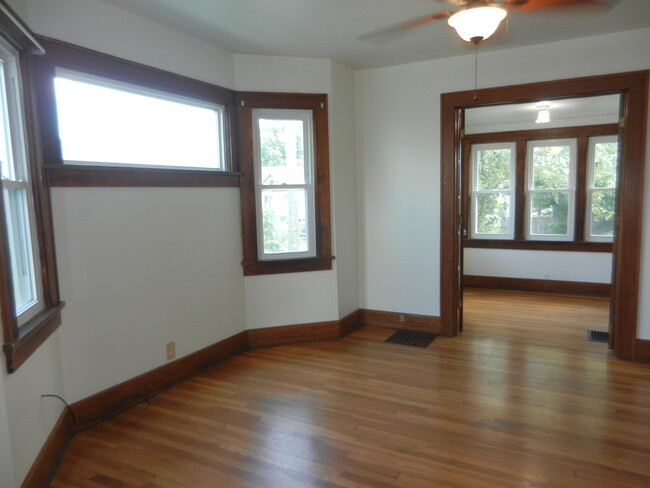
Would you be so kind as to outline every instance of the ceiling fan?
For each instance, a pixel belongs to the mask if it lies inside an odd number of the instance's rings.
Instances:
[[[369,39],[405,31],[432,23],[447,18],[447,23],[456,30],[458,34],[463,40],[477,45],[495,33],[503,19],[507,18],[508,12],[541,13],[568,12],[575,9],[607,11],[622,0],[436,0],[452,5],[462,7],[454,11],[444,11],[418,18],[364,35],[363,38]]]

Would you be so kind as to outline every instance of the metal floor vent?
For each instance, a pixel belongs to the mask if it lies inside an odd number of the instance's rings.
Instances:
[[[437,336],[437,334],[415,331],[400,329],[398,329],[395,333],[388,338],[386,342],[410,346],[426,348],[430,345]]]
[[[592,330],[588,330],[588,332],[587,337],[588,341],[599,342],[607,343],[608,341],[609,336],[609,332],[598,331]]]

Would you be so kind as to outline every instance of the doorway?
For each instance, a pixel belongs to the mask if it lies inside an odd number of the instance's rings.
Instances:
[[[461,133],[465,109],[478,107],[616,94],[621,96],[620,138],[621,146],[617,218],[613,250],[612,303],[610,326],[610,345],[618,358],[635,359],[642,220],[642,205],[646,132],[648,71],[513,86],[452,93],[442,95],[441,160],[441,326],[444,335],[454,336],[461,330],[462,318],[461,276],[462,270],[462,223],[460,219],[462,203],[462,156]]]

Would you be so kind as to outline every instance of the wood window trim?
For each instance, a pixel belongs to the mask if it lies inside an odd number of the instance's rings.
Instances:
[[[479,106],[614,94],[621,94],[621,125],[619,132],[622,142],[620,175],[617,200],[618,216],[616,239],[613,245],[614,258],[612,289],[612,322],[610,346],[618,358],[633,359],[639,357],[636,350],[641,260],[641,241],[647,128],[648,89],[650,70],[568,79],[442,94],[441,99],[441,274],[441,326],[444,335],[452,336],[458,334],[462,316],[460,291],[461,277],[461,237],[459,231],[460,199],[462,167],[461,159],[462,147],[459,143],[464,109]]]
[[[245,276],[328,270],[332,269],[331,242],[331,223],[328,122],[327,94],[303,94],[242,92],[237,94],[237,102],[239,126],[240,169],[242,173],[240,190],[241,196],[243,248],[243,271]],[[253,150],[253,137],[252,112],[254,108],[301,109],[312,110],[314,130],[315,202],[316,256],[307,258],[263,261],[258,259],[257,228]]]
[[[480,239],[464,237],[461,244],[466,248],[480,248],[582,252],[612,252],[612,244],[605,242],[594,242],[585,240],[586,184],[587,151],[589,138],[607,135],[615,135],[618,131],[618,124],[601,124],[597,125],[557,128],[473,134],[466,134],[463,138],[463,173],[469,175],[471,170],[471,145],[478,144],[515,142],[516,146],[516,183],[514,213],[514,239]],[[525,238],[525,162],[527,141],[558,139],[568,139],[577,139],[576,193],[576,206],[574,220],[574,237],[572,241],[532,240]],[[469,177],[462,180],[463,188],[463,228],[469,237],[471,194]]]
[[[36,64],[37,93],[46,173],[50,186],[74,187],[238,187],[241,174],[238,172],[235,97],[235,91],[123,59],[43,36],[36,37],[47,51],[47,55],[38,60]],[[201,100],[220,104],[225,107],[225,119],[226,163],[229,171],[216,171],[157,168],[120,167],[97,165],[65,165],[61,156],[53,81],[56,67],[64,68]]]
[[[39,119],[34,99],[33,73],[35,68],[35,61],[43,52],[43,48],[31,31],[5,3],[0,1],[0,22],[3,37],[7,38],[19,51],[19,63],[23,84],[23,100],[27,158],[33,192],[36,235],[41,266],[41,274],[44,309],[26,323],[19,327],[13,312],[15,308],[12,278],[6,270],[10,270],[10,261],[6,225],[4,218],[0,230],[0,268],[6,271],[0,274],[0,315],[3,331],[3,348],[6,358],[7,372],[13,373],[44,343],[61,324],[61,310],[65,304],[60,300],[57,274],[49,188],[42,172],[43,163],[38,127],[35,121]],[[4,200],[0,197],[0,213],[4,216]],[[18,33],[17,37],[9,38],[13,33]]]

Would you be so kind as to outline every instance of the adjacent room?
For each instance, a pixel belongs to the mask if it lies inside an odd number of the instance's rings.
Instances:
[[[3,330],[3,367],[0,376],[0,487],[7,488],[191,487],[636,488],[650,485],[650,197],[645,166],[650,157],[648,106],[650,3],[646,0],[249,0],[138,0],[0,0],[2,226],[0,230],[0,314]],[[465,17],[481,13],[475,30],[465,31]],[[386,342],[398,329],[412,345]]]

